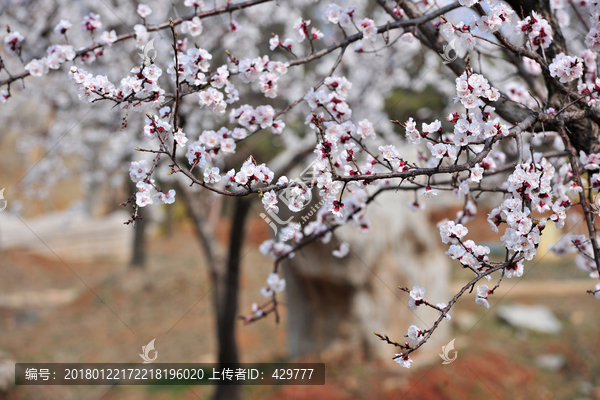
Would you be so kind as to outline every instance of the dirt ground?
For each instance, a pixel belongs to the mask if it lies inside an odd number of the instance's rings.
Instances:
[[[170,237],[153,237],[149,244],[149,264],[144,271],[130,269],[126,266],[106,263],[66,265],[56,258],[28,255],[18,251],[4,251],[0,256],[0,356],[22,362],[139,362],[140,348],[154,338],[161,362],[211,362],[215,360],[211,287],[199,247],[190,229],[185,228]],[[559,335],[546,335],[516,330],[498,319],[493,308],[489,311],[475,305],[471,295],[459,301],[451,321],[458,357],[452,364],[445,365],[435,356],[406,370],[391,361],[353,363],[328,361],[325,386],[244,387],[246,399],[316,399],[339,400],[381,399],[600,399],[600,303],[578,289],[579,282],[569,282],[570,290],[561,290],[565,268],[576,267],[541,262],[523,281],[525,289],[508,291],[517,281],[505,282],[507,289],[490,303],[504,303],[547,304],[564,326]],[[9,400],[40,399],[83,399],[126,400],[209,399],[214,388],[203,386],[116,386],[19,386],[7,394]],[[279,326],[270,318],[249,326],[240,325],[237,333],[242,362],[288,361],[286,346],[286,315]],[[257,247],[268,233],[258,224],[244,249],[241,306],[248,313],[252,302],[260,300],[259,290],[271,267]],[[561,353],[566,362],[557,370],[542,369],[536,364],[536,356]],[[37,293],[42,300],[34,304],[26,299]]]

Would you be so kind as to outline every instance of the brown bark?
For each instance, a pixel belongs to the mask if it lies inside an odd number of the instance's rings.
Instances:
[[[239,357],[235,334],[237,314],[239,287],[239,276],[246,222],[252,199],[242,198],[235,198],[234,203],[234,208],[226,263],[224,263],[225,255],[223,250],[214,238],[214,225],[208,223],[207,211],[196,193],[191,192],[187,186],[179,185],[178,191],[182,196],[194,225],[208,265],[213,287],[213,305],[217,323],[218,357],[219,364],[234,364],[239,363]],[[216,400],[235,400],[241,398],[241,386],[217,386],[215,396]]]
[[[136,220],[134,223],[134,237],[132,255],[130,262],[130,268],[144,268],[146,264],[146,229],[148,214],[143,207],[138,207],[138,214],[141,218]],[[132,193],[136,190],[135,184],[129,180],[129,186]]]
[[[235,338],[239,288],[239,276],[246,219],[250,208],[251,200],[244,198],[236,198],[233,220],[231,226],[229,249],[225,275],[219,279],[225,284],[216,284],[215,300],[218,305],[216,310],[218,319],[218,339],[219,343],[218,358],[219,364],[232,363],[239,364],[239,358],[237,344]],[[215,400],[235,400],[241,398],[241,386],[217,386]]]

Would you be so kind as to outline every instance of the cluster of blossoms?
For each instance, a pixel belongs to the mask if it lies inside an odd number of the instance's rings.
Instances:
[[[259,81],[259,87],[262,93],[264,93],[266,97],[273,98],[277,97],[277,83],[281,76],[287,73],[289,62],[270,61],[268,56],[266,54],[265,56],[253,59],[243,59],[239,61],[238,66],[239,78],[245,83],[249,83],[254,82],[257,78]]]
[[[490,9],[488,13],[479,18],[474,15],[471,16],[468,25],[462,21],[455,25],[443,18],[445,23],[440,26],[440,31],[448,41],[453,41],[457,34],[460,39],[460,43],[463,48],[470,49],[474,49],[476,43],[476,39],[471,32],[473,29],[477,28],[484,33],[492,33],[498,31],[503,24],[509,24],[511,21],[511,16],[514,12],[510,7],[503,3],[495,4],[490,3]],[[468,1],[469,5],[463,4],[469,8],[478,2],[477,1]]]
[[[91,102],[98,99],[109,99],[117,102],[121,108],[137,111],[142,111],[141,107],[144,102],[148,102],[154,107],[158,108],[165,102],[164,91],[158,84],[158,78],[162,75],[162,70],[156,65],[135,67],[130,72],[131,74],[121,80],[118,87],[111,83],[106,76],[99,75],[95,76],[83,70],[78,70],[76,66],[71,67],[69,74],[69,79],[73,81],[77,86],[79,91],[79,98],[83,101]]]
[[[525,34],[526,38],[526,43],[534,50],[538,50],[540,46],[545,49],[549,47],[552,41],[552,36],[553,32],[549,22],[540,16],[537,12],[533,11],[531,16],[529,16],[517,23],[516,28],[517,34]]]
[[[20,55],[21,51],[21,44],[25,38],[18,32],[14,31],[10,32],[5,36],[4,41],[5,50],[8,54],[13,55]]]
[[[366,18],[358,22],[358,24],[363,34],[363,38],[371,42],[375,42],[377,37],[378,31],[377,27],[372,19]]]
[[[501,205],[490,212],[488,219],[491,229],[498,233],[499,224],[504,223],[508,225],[502,237],[500,238],[506,249],[522,256],[527,260],[531,260],[536,253],[542,232],[546,225],[546,217],[536,221],[531,214],[533,210],[540,214],[549,211],[554,212],[550,218],[559,228],[563,227],[566,216],[566,209],[571,203],[565,193],[563,185],[555,185],[557,201],[552,201],[553,190],[552,181],[555,171],[553,165],[536,152],[533,160],[517,165],[514,172],[510,175],[505,185],[510,195]],[[506,268],[505,275],[509,278],[515,276],[520,277],[523,273],[523,262],[517,262]]]
[[[281,279],[277,273],[270,273],[267,279],[267,287],[261,288],[261,292],[265,298],[271,297],[274,293],[278,293],[282,292],[285,288],[286,283],[285,279]]]
[[[178,52],[177,57],[177,64],[174,59],[169,65],[167,71],[173,81],[177,80],[175,74],[176,72],[180,81],[181,82],[186,82],[190,85],[206,84],[206,76],[205,74],[209,72],[210,66],[209,60],[212,60],[212,55],[208,51],[201,48],[191,48],[184,52]],[[178,67],[177,71],[175,70],[176,66]]]
[[[333,181],[330,173],[321,171],[326,170],[326,165],[316,161],[313,167],[313,174],[318,176],[319,195],[323,198],[319,204],[324,205],[316,211],[316,219],[307,223],[303,229],[300,224],[291,223],[279,233],[278,240],[269,240],[260,247],[262,253],[276,259],[282,256],[293,257],[293,247],[286,242],[291,240],[297,244],[303,236],[320,235],[322,243],[329,243],[332,237],[329,226],[347,224],[359,226],[362,232],[369,232],[370,224],[364,216],[367,195],[365,190],[348,190],[354,195],[345,198],[343,204],[336,200],[336,195],[341,189],[341,183]],[[278,180],[277,185],[285,185],[288,196],[287,204],[291,211],[297,212],[305,206],[296,203],[297,199],[302,199],[302,194],[307,193],[310,200],[310,192],[305,192],[306,186],[298,185],[299,190],[295,190],[286,177],[282,177]],[[274,193],[265,193],[263,203],[267,211],[275,211],[277,206],[277,199]],[[350,251],[348,243],[342,243],[339,249],[334,250],[333,254],[337,257],[344,257]],[[359,189],[363,186],[359,184],[355,186]]]
[[[478,151],[483,148],[483,143],[490,138],[505,137],[509,132],[508,127],[497,118],[490,117],[495,110],[492,106],[486,106],[484,100],[492,101],[499,99],[499,91],[489,85],[488,81],[480,75],[466,72],[456,79],[457,96],[455,102],[460,101],[468,110],[479,108],[475,111],[461,114],[457,112],[449,114],[447,120],[454,124],[454,132],[450,134],[443,134],[441,122],[437,120],[428,124],[423,122],[421,132],[417,129],[415,121],[411,118],[405,124],[405,133],[408,143],[419,144],[423,138],[426,142],[432,156],[427,160],[427,167],[434,168],[442,164],[446,159],[452,162],[456,161],[461,153],[469,148]],[[474,165],[470,170],[468,178],[460,182],[454,190],[454,195],[460,199],[470,192],[469,186],[481,182],[484,170],[496,165],[493,160],[487,156],[483,163]],[[396,150],[391,146],[380,147],[380,151],[385,151],[384,159],[395,160],[395,168],[399,171],[408,171],[408,165],[397,156]],[[426,197],[437,195],[437,191],[428,185],[421,193]],[[411,208],[420,209],[419,202],[411,203]]]
[[[199,36],[202,32],[203,31],[203,27],[202,22],[199,17],[195,17],[191,19],[193,20],[185,21],[183,22],[181,26],[181,32],[185,34],[188,34],[193,37]]]
[[[357,157],[362,151],[356,143],[365,138],[375,138],[376,134],[372,123],[366,119],[359,121],[357,126],[349,120],[351,112],[345,101],[352,85],[345,77],[332,76],[325,79],[324,83],[330,92],[322,90],[316,92],[312,88],[304,98],[313,112],[307,116],[306,121],[310,127],[321,131],[323,140],[318,143],[314,151],[317,157],[313,162],[311,176],[319,189],[319,195],[323,198],[318,204],[324,206],[316,210],[316,220],[308,222],[304,228],[304,235],[316,235],[323,234],[322,240],[325,244],[332,238],[328,228],[332,224],[341,224],[349,222],[360,226],[362,231],[368,231],[370,225],[364,217],[364,213],[354,213],[365,206],[366,194],[362,190],[367,184],[363,182],[349,183],[346,190],[348,194],[343,203],[337,200],[337,196],[341,190],[343,183],[334,180],[329,168],[340,169],[345,176],[375,173],[375,159],[368,155],[365,165],[359,166]],[[278,186],[283,184],[284,191],[285,203],[292,212],[300,212],[311,200],[310,188],[299,182],[289,182],[285,176],[276,181]],[[303,238],[299,226],[281,233],[277,241],[273,240],[264,243],[261,252],[275,259],[284,255],[293,256],[290,245],[285,242],[291,239],[295,241]],[[262,201],[267,212],[279,212],[278,198],[275,190],[263,194]],[[343,257],[349,253],[349,244],[341,243],[340,248],[333,251],[334,256]],[[319,108],[324,108],[327,112],[315,116]],[[326,120],[325,114],[332,118]]]
[[[259,106],[255,109],[251,106],[246,104],[236,109],[232,109],[229,115],[230,123],[236,123],[252,132],[269,127],[272,128],[273,133],[279,134],[286,125],[280,120],[274,120],[276,113],[272,106],[268,105],[264,106]]]
[[[596,64],[597,54],[589,49],[585,49],[580,54],[581,59],[583,60],[584,70],[584,82],[579,84],[577,88],[579,93],[585,96],[589,106],[599,108],[600,106],[600,80],[597,76],[597,69]]]
[[[446,253],[451,259],[459,260],[462,265],[472,270],[476,275],[485,271],[484,268],[488,266],[490,249],[486,246],[477,245],[474,241],[470,240],[463,242],[461,239],[468,233],[468,229],[461,224],[458,224],[453,221],[447,221],[440,224],[440,233],[443,243],[453,243],[458,241],[458,244],[452,244]],[[487,275],[488,280],[491,278]]]
[[[508,251],[510,260],[501,272],[508,278],[523,276],[523,260],[531,260],[536,253],[541,234],[546,224],[546,218],[534,219],[532,212],[542,213],[551,212],[550,218],[559,229],[564,225],[567,211],[571,204],[568,196],[583,190],[577,184],[567,163],[555,177],[555,167],[538,153],[534,153],[530,160],[517,166],[503,186],[509,194],[500,207],[493,209],[488,218],[491,228],[497,233],[500,223],[506,223],[507,227],[501,240]],[[502,124],[498,118],[492,119],[493,108],[486,105],[486,101],[496,101],[500,94],[481,76],[467,72],[457,79],[455,103],[460,101],[467,110],[476,109],[472,112],[462,114],[452,113],[447,119],[454,124],[454,135],[443,134],[441,123],[436,120],[429,124],[423,123],[421,133],[412,118],[406,123],[406,139],[415,145],[425,139],[432,156],[428,163],[428,167],[437,167],[445,157],[456,161],[462,147],[481,149],[484,141],[497,136],[506,137],[509,133],[508,128]],[[485,272],[493,267],[488,260],[489,247],[476,245],[472,240],[462,241],[469,231],[460,223],[464,218],[469,219],[477,212],[473,203],[457,215],[457,221],[447,221],[440,224],[440,233],[443,243],[452,243],[446,254],[474,272],[478,276],[491,280],[490,274]],[[464,196],[468,191],[468,183],[480,183],[484,170],[495,169],[497,163],[503,164],[505,158],[492,153],[469,171],[469,178],[454,188],[455,193]],[[551,68],[552,74],[565,82],[579,78],[582,74],[582,60],[557,57]],[[596,270],[590,241],[584,242],[583,237],[578,239],[575,248],[580,254],[577,259],[578,266],[594,275]],[[422,304],[428,304],[424,299],[425,288],[415,287],[410,293],[409,309],[413,310]],[[596,171],[600,166],[600,156],[582,154],[580,160],[585,169]],[[477,286],[476,303],[489,308],[488,295],[494,292],[485,285]],[[408,336],[412,345],[419,344],[425,333],[415,326],[410,326]],[[384,159],[400,159],[393,146],[383,146],[379,148],[384,154]],[[412,362],[406,353],[396,355],[395,361],[409,369]],[[600,189],[600,174],[594,174],[589,184]],[[436,192],[428,186],[424,191],[428,196]],[[422,208],[415,200],[413,208]],[[537,64],[530,63],[530,68],[535,68]]]
[[[136,46],[141,49],[143,48],[148,41],[150,37],[150,35],[145,26],[140,24],[135,24],[134,27]]]
[[[84,16],[84,17],[81,23],[82,28],[83,32],[88,31],[92,32],[101,29],[102,25],[101,21],[100,20],[100,15],[91,13],[88,15]]]
[[[71,22],[67,20],[62,20],[55,26],[54,30],[55,34],[60,36],[62,35],[66,35],[67,32],[72,26]]]
[[[455,25],[449,22],[444,23],[440,28],[441,32],[448,41],[454,41],[457,34],[460,39],[460,43],[463,48],[473,49],[476,43],[476,39],[469,31],[473,28],[462,21]]]
[[[33,59],[25,65],[25,69],[33,76],[39,77],[48,73],[50,69],[57,69],[66,61],[72,61],[77,54],[71,45],[52,45],[47,50],[48,55],[40,59]],[[17,32],[9,32],[4,40],[5,50],[8,54],[20,56],[21,50],[21,43],[25,38]],[[91,14],[83,19],[82,23],[83,29],[92,31],[101,28],[101,24],[99,15]],[[54,32],[58,35],[64,35],[73,26],[68,20],[61,20],[59,24],[54,28]],[[82,55],[82,59],[89,63],[93,62],[97,55],[101,55],[102,49],[99,48]],[[111,43],[116,40],[116,35],[113,30],[111,34],[105,31],[100,40],[101,44]]]
[[[353,16],[357,6],[351,6],[344,8],[335,3],[333,3],[328,6],[323,16],[324,21],[328,23],[337,24],[344,28],[351,28],[353,24]]]
[[[131,180],[136,183],[137,191],[135,195],[137,207],[144,207],[149,204],[174,204],[176,192],[172,189],[165,193],[158,191],[152,196],[152,190],[156,189],[153,179],[149,179],[149,172],[147,171],[146,160],[142,160],[140,161],[133,161],[130,166],[129,173]]]
[[[294,212],[300,212],[305,206],[305,202],[309,202],[312,198],[310,190],[308,186],[301,184],[295,184],[288,182],[286,177],[283,177],[283,179],[278,181],[278,184],[289,184],[284,193],[288,208]],[[267,211],[277,208],[277,204],[278,200],[274,191],[268,192],[268,197],[263,199],[263,203]]]
[[[292,50],[293,42],[293,40],[289,38],[285,39],[282,43],[278,35],[274,35],[269,41],[269,46],[271,51],[272,51],[279,47],[283,47],[283,48],[288,50]]]
[[[600,4],[594,2],[590,2],[590,14],[591,14],[589,19],[590,23],[590,29],[585,38],[585,43],[588,48],[593,51],[596,52],[600,50]]]
[[[394,145],[381,145],[378,149],[382,155],[382,157],[391,167],[393,171],[402,172],[408,171],[408,164],[401,158],[399,153]],[[409,122],[412,122],[412,117],[411,119]],[[407,122],[407,128],[409,123]]]
[[[491,119],[491,114],[495,109],[487,105],[483,110],[476,113],[453,113],[448,116],[447,120],[455,124],[453,134],[447,134],[442,136],[442,141],[447,141],[454,144],[438,143],[434,145],[431,141],[433,136],[432,133],[442,133],[441,123],[437,120],[430,124],[423,123],[422,128],[422,132],[419,132],[414,121],[410,118],[406,125],[406,137],[409,142],[415,144],[419,143],[422,137],[429,140],[427,144],[433,156],[438,159],[445,157],[455,160],[458,153],[464,146],[480,144],[487,139],[500,135],[505,136],[508,134],[508,127],[501,122],[499,118]]]
[[[495,102],[500,98],[500,93],[497,88],[491,87],[487,79],[482,75],[474,73],[470,73],[464,72],[460,77],[456,78],[456,87],[457,95],[454,99],[454,103],[460,102],[466,109],[480,108],[485,106],[484,100]]]
[[[328,93],[324,90],[320,90],[315,92],[313,87],[305,96],[304,99],[312,110],[316,110],[321,107],[325,108],[328,112],[328,113],[334,117],[336,122],[344,122],[350,120],[352,115],[352,111],[348,104],[344,101],[347,97],[351,85],[344,81],[337,82],[335,77],[327,81],[330,85],[329,87],[332,91]],[[312,122],[312,115],[307,116],[307,121]]]
[[[581,60],[576,57],[567,56],[563,53],[559,53],[553,60],[549,67],[550,72],[552,77],[559,78],[560,82],[564,83],[572,81],[581,77],[583,73],[583,64]]]
[[[302,43],[307,36],[311,41],[315,39],[322,39],[324,36],[322,32],[316,28],[312,27],[309,33],[309,27],[312,21],[306,20],[300,17],[294,23],[293,28],[296,33],[296,40]]]
[[[224,176],[221,176],[219,168],[215,167],[207,167],[204,171],[204,181],[211,184],[221,182],[225,188],[233,190],[245,190],[260,184],[269,185],[273,179],[274,173],[264,164],[257,165],[251,157],[245,162],[237,173],[232,169],[227,172]],[[204,131],[199,140],[192,143],[188,148],[186,156],[191,166],[202,168],[204,167],[215,157],[210,154],[216,154],[220,150],[212,148],[206,151],[206,147],[218,142],[218,134],[213,131]],[[225,153],[223,140],[225,141],[231,138],[226,138],[221,141],[220,153]]]
[[[223,93],[212,87],[198,93],[199,101],[199,105],[206,108],[211,111],[217,115],[221,115],[225,114],[227,105]]]
[[[475,299],[476,304],[485,306],[485,307],[489,309],[490,305],[488,299],[488,295],[491,293],[487,285],[478,285],[476,289],[476,301]]]
[[[219,154],[231,154],[235,153],[236,146],[235,139],[240,139],[246,136],[246,131],[243,129],[237,128],[231,131],[224,127],[217,131],[209,130],[202,132],[198,140],[199,143],[207,148],[209,153],[213,156]]]
[[[220,155],[226,155],[235,153],[236,145],[235,140],[240,140],[247,136],[247,132],[241,128],[236,128],[231,131],[224,127],[217,131],[210,130],[203,131],[198,140],[192,143],[188,148],[186,156],[190,165],[202,168],[209,162]],[[257,166],[252,158],[249,158],[243,165],[237,175],[233,168],[225,175],[225,187],[230,188],[231,185],[235,184],[235,189],[239,188],[241,189],[260,183],[269,184],[273,178],[273,173],[264,163]],[[205,177],[209,183],[215,183],[221,180],[218,169],[213,168],[209,172],[205,172]]]
[[[289,258],[293,258],[295,254],[293,251],[293,246],[283,241],[273,239],[269,239],[261,244],[259,247],[259,251],[264,255],[268,255],[271,259],[276,260],[282,256],[286,256]]]
[[[411,325],[408,329],[408,331],[405,336],[410,340],[404,344],[406,349],[412,348],[409,346],[417,346],[425,339],[427,334],[431,332],[431,330],[422,330],[415,325]],[[410,297],[409,304],[409,310],[416,310],[419,305],[425,304],[431,306],[424,298],[425,288],[417,286],[414,286],[412,290],[409,293]],[[394,361],[406,368],[410,368],[413,361],[409,357],[408,351],[404,353],[395,355]],[[451,320],[451,316],[444,310],[448,307],[445,303],[438,303],[434,308],[438,309],[441,316],[444,312],[444,320]],[[404,290],[409,291],[406,288]]]
[[[32,76],[36,76],[38,77],[48,73],[50,69],[56,69],[60,68],[61,64],[67,61],[70,61],[74,59],[76,54],[71,45],[53,45],[47,49],[48,56],[44,57],[41,59],[33,59],[24,67]]]
[[[580,157],[579,159],[581,163],[585,170],[589,170],[594,171],[600,169],[600,153],[593,153],[588,155],[584,152],[580,150]],[[591,179],[594,180],[594,177],[599,174],[594,174]]]
[[[270,184],[275,174],[264,164],[256,165],[253,159],[251,158],[246,160],[239,171],[233,176],[235,184],[245,187],[250,187],[261,183],[266,185]],[[232,169],[228,174],[228,175],[233,173]]]
[[[510,24],[512,15],[514,12],[509,6],[504,3],[500,3],[491,7],[487,15],[482,16],[478,21],[474,15],[471,20],[471,26],[477,26],[483,33],[490,33],[497,32],[503,24]]]
[[[147,139],[151,140],[157,137],[159,133],[163,138],[165,133],[171,131],[172,127],[168,121],[168,116],[170,112],[170,107],[164,107],[159,110],[159,115],[147,114],[144,127],[144,135]]]

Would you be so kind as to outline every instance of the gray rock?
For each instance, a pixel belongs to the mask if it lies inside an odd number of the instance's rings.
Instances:
[[[449,259],[443,254],[447,247],[440,246],[439,235],[427,222],[427,214],[411,212],[405,204],[413,199],[412,195],[390,191],[377,198],[377,203],[367,209],[367,217],[373,228],[367,237],[354,226],[347,226],[335,231],[336,237],[327,245],[314,243],[297,252],[294,258],[284,262],[283,271],[287,285],[289,353],[293,358],[316,353],[327,359],[352,357],[389,360],[390,354],[397,350],[383,344],[372,332],[387,334],[394,340],[402,342],[409,325],[414,324],[423,330],[439,316],[438,311],[420,307],[414,313],[408,309],[409,296],[396,287],[418,285],[426,288],[426,298],[433,303],[448,301]],[[432,355],[437,358],[440,348],[448,342],[450,323],[442,323],[426,346],[436,350]],[[350,244],[350,253],[342,259],[330,255],[339,246],[337,239]]]
[[[505,321],[509,324],[517,328],[523,328],[543,333],[556,334],[560,332],[562,328],[561,323],[547,307],[539,305],[534,306],[514,304],[516,305],[505,305],[498,307],[497,313],[498,317]]]
[[[455,323],[462,332],[467,332],[471,329],[478,323],[481,318],[475,314],[471,312],[465,311],[461,311],[456,313],[453,317],[451,321]]]
[[[546,369],[552,371],[557,371],[561,369],[564,365],[566,361],[564,356],[561,354],[546,354],[536,357],[535,361],[537,366],[543,369]]]
[[[15,362],[12,358],[11,355],[1,349],[0,350],[0,398],[6,398],[2,397],[13,388],[15,384]]]
[[[0,213],[0,250],[18,248],[34,253],[52,257],[52,252],[62,259],[83,262],[103,260],[103,261],[124,262],[130,261],[134,230],[122,223],[130,218],[127,212],[121,210],[102,217],[91,217],[86,214],[67,211],[49,213],[35,218],[19,218],[8,212]],[[51,254],[48,249],[53,249]]]
[[[6,359],[8,360],[0,360],[0,391],[5,393],[11,390],[15,383],[15,362],[12,360]]]
[[[579,384],[579,389],[580,393],[587,396],[591,394],[594,388],[594,386],[592,383],[585,381],[581,381]]]

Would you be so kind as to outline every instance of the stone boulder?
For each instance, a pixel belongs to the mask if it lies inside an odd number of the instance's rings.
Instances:
[[[0,214],[0,250],[16,248],[53,258],[53,253],[64,260],[82,262],[105,261],[120,262],[124,263],[130,261],[134,230],[130,226],[123,223],[131,217],[126,211],[118,211],[102,217],[93,217],[84,213],[67,211],[50,213],[34,218],[17,217],[12,213],[5,211]]]
[[[313,243],[297,252],[294,258],[284,262],[282,270],[287,282],[287,295],[289,328],[288,339],[290,356],[297,357],[312,354],[336,358],[350,356],[362,359],[384,359],[390,361],[397,349],[377,339],[373,332],[388,334],[391,339],[403,343],[409,326],[414,324],[421,328],[430,327],[439,315],[438,311],[421,306],[414,312],[408,309],[409,295],[399,290],[397,286],[421,286],[427,288],[426,299],[434,303],[449,301],[449,259],[444,254],[437,229],[430,223],[424,211],[412,212],[406,203],[413,200],[413,194],[390,191],[380,195],[368,209],[366,216],[373,226],[369,234],[361,234],[359,227],[347,226],[338,229],[329,244]],[[449,326],[443,323],[420,352],[415,353],[415,359],[421,353],[437,354],[448,339]],[[339,246],[340,241],[350,243],[350,253],[342,259],[332,256],[332,251]]]

